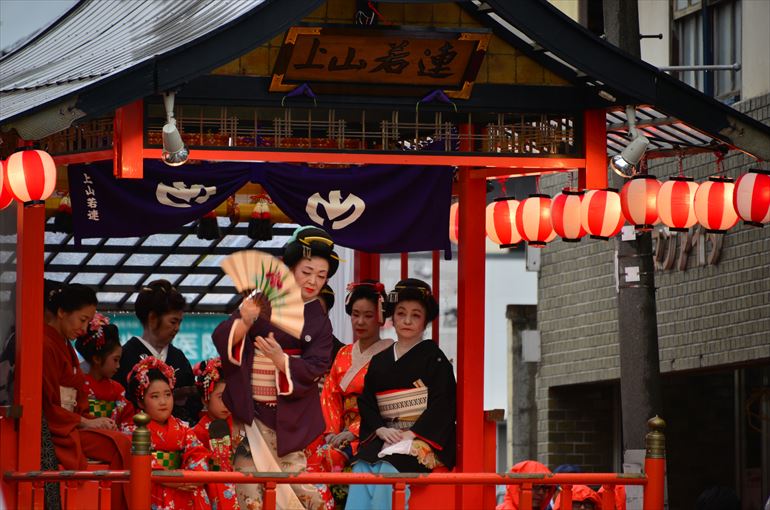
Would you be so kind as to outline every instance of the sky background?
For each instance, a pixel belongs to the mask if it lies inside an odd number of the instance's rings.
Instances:
[[[20,40],[47,26],[75,4],[77,0],[0,0],[0,49],[5,49]]]

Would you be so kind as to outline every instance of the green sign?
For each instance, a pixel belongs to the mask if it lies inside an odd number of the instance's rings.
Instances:
[[[179,332],[171,343],[184,352],[190,363],[194,364],[202,360],[218,356],[212,340],[211,334],[220,323],[229,316],[222,314],[185,314]],[[118,327],[122,344],[134,336],[141,336],[143,329],[141,324],[134,314],[108,314],[110,322]]]

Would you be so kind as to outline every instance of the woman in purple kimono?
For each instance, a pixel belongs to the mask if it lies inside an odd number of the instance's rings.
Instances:
[[[303,471],[306,467],[305,447],[324,431],[325,425],[320,403],[317,379],[328,371],[331,362],[332,334],[331,324],[318,296],[325,283],[337,271],[339,259],[333,250],[334,244],[326,232],[316,227],[302,227],[296,230],[285,246],[283,260],[292,271],[305,303],[304,326],[299,339],[295,338],[275,327],[260,314],[260,308],[254,300],[245,299],[239,309],[217,327],[212,336],[222,361],[226,387],[223,399],[241,428],[243,439],[236,450],[234,468],[239,471],[277,472],[282,471]],[[311,485],[293,485],[279,484],[277,491],[277,508],[294,510],[324,508],[324,499],[318,489]],[[245,484],[235,486],[241,509],[262,509],[262,485]]]

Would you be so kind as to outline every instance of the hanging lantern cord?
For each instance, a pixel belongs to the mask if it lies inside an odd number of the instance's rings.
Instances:
[[[505,177],[498,177],[497,180],[500,186],[501,190],[501,197],[507,197],[507,193],[506,184],[507,178]]]
[[[716,175],[721,176],[725,175],[724,174],[724,167],[723,163],[725,155],[722,151],[718,151],[713,154],[715,154],[716,162],[715,160],[716,166]]]
[[[536,193],[538,194],[542,193],[540,191],[540,175],[537,175],[536,178]]]
[[[683,166],[683,161],[684,157],[682,151],[680,151],[678,155],[678,167],[679,177],[684,177]]]

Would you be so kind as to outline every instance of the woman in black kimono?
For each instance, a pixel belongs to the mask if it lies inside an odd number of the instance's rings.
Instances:
[[[426,327],[438,314],[438,305],[428,284],[420,280],[409,278],[398,283],[389,297],[397,339],[395,344],[372,358],[365,380],[363,394],[357,399],[361,420],[360,435],[361,441],[353,472],[367,473],[430,472],[441,465],[450,470],[454,467],[456,451],[455,423],[456,417],[456,383],[451,363],[434,341],[422,339]],[[391,509],[391,485],[351,485],[346,510]]]
[[[187,422],[191,427],[198,421],[202,406],[195,384],[191,365],[183,352],[171,343],[177,334],[181,325],[186,301],[182,294],[167,280],[159,279],[151,282],[141,288],[135,304],[135,312],[143,327],[142,337],[133,337],[124,344],[119,369],[113,378],[127,388],[127,376],[143,356],[154,356],[175,369],[177,382],[174,391],[174,403],[173,416]]]
[[[304,325],[299,339],[278,329],[260,314],[260,308],[253,299],[244,299],[239,309],[217,327],[212,337],[221,358],[226,384],[223,399],[245,436],[236,450],[234,468],[238,471],[274,472],[279,471],[304,471],[308,465],[304,449],[325,430],[317,382],[328,370],[331,363],[332,328],[325,309],[318,298],[323,286],[338,268],[339,260],[333,249],[335,244],[324,230],[314,227],[300,227],[285,246],[283,261],[291,269],[304,301]],[[279,484],[276,493],[278,508],[285,510],[318,509],[325,505],[324,496],[312,485],[291,485]],[[263,487],[254,484],[238,484],[236,491],[241,508],[262,508]]]

